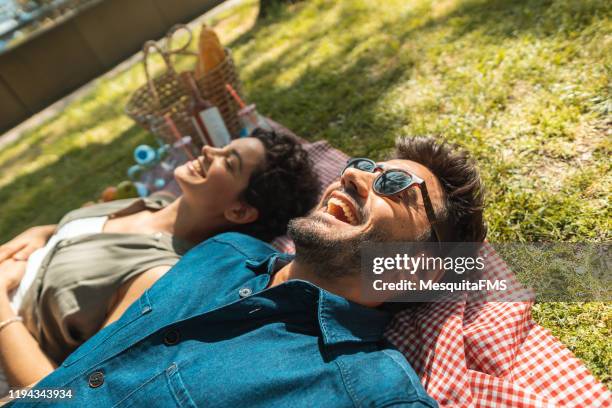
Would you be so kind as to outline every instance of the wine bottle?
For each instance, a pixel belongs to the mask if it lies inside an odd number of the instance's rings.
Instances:
[[[221,147],[226,145],[232,140],[218,108],[202,97],[193,77],[188,73],[187,81],[192,93],[192,101],[191,108],[192,122],[199,136],[203,143],[216,147]]]

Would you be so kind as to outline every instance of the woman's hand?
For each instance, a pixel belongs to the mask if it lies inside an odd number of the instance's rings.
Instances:
[[[55,230],[56,226],[54,225],[47,225],[45,226],[39,226],[30,228],[8,242],[0,246],[0,263],[9,259],[20,260],[27,260],[34,251],[44,246],[49,238]]]
[[[8,293],[9,292],[17,287],[21,281],[25,273],[27,261],[17,261],[13,259],[9,259],[0,263],[0,292]]]

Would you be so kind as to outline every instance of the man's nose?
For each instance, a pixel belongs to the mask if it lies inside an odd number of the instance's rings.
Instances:
[[[359,170],[355,168],[347,168],[342,175],[340,180],[342,185],[345,189],[351,188],[355,190],[360,197],[364,199],[368,197],[369,192],[372,182],[373,177],[375,177],[375,174]]]

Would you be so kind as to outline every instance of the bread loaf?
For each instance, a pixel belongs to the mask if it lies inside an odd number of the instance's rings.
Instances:
[[[202,25],[199,38],[199,56],[195,71],[196,78],[199,78],[219,65],[225,58],[225,51],[217,35],[214,30],[204,25]]]

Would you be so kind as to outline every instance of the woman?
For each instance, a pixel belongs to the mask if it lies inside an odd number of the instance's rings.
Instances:
[[[306,153],[293,137],[257,129],[252,137],[235,140],[221,150],[205,146],[200,157],[177,168],[174,176],[184,194],[169,205],[158,199],[122,200],[79,209],[67,214],[57,226],[47,226],[30,229],[0,248],[0,358],[10,383],[15,386],[25,386],[36,382],[48,374],[76,348],[95,333],[119,318],[129,305],[175,264],[183,253],[194,245],[219,232],[237,230],[267,240],[284,233],[289,219],[302,215],[313,206],[317,195],[317,181]],[[19,285],[27,268],[33,262],[36,270],[33,276],[24,278],[21,286],[27,286],[17,316],[7,294]]]

